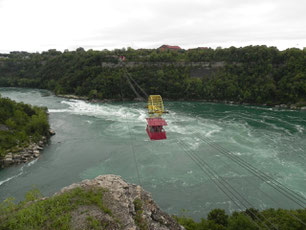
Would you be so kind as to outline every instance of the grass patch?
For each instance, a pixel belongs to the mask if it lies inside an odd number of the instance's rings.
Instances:
[[[80,206],[87,205],[96,205],[105,213],[112,215],[111,211],[104,205],[102,199],[104,190],[98,188],[92,189],[76,188],[64,193],[44,200],[38,199],[42,197],[37,190],[33,190],[26,195],[25,201],[15,204],[12,198],[6,200],[0,204],[0,230],[17,229],[70,229],[71,212]],[[90,221],[92,230],[97,225],[96,221],[92,219]]]
[[[136,214],[134,218],[136,224],[140,229],[141,230],[147,230],[149,229],[147,223],[143,218],[142,216],[143,212],[143,204],[141,200],[139,199],[135,199],[133,203],[135,207]]]
[[[103,229],[103,230],[105,229],[106,230],[108,226],[108,224],[106,223],[102,223],[98,220],[95,218],[91,216],[88,216],[86,220],[87,220],[89,229],[94,230],[99,230]]]

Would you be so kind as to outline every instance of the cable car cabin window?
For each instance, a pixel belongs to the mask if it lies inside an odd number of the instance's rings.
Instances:
[[[154,133],[165,132],[164,128],[161,126],[148,126],[150,132],[152,133],[156,132]]]

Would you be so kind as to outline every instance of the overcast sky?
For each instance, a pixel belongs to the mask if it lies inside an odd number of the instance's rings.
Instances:
[[[254,45],[260,45],[275,46],[282,50],[291,47],[306,48],[306,0],[300,0],[0,0],[0,52],[5,53],[12,51],[20,51],[39,52],[54,48],[62,51],[66,49],[73,50],[80,47],[97,50],[131,47],[135,49],[142,48],[156,48],[164,44],[178,45],[186,49],[196,47],[222,47]]]

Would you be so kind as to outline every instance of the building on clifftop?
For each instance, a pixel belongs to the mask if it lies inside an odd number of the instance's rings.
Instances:
[[[178,46],[163,45],[162,46],[157,49],[159,49],[163,51],[166,50],[180,50],[182,49]]]

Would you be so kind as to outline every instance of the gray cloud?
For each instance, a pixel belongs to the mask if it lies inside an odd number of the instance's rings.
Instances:
[[[77,12],[71,13],[65,9],[61,10],[63,15],[67,14],[62,24],[66,25],[67,29],[61,31],[61,35],[66,36],[79,30],[82,36],[77,36],[67,39],[66,43],[58,44],[59,40],[49,43],[57,47],[73,48],[82,46],[86,48],[119,48],[129,46],[136,48],[152,48],[164,44],[180,45],[186,48],[199,46],[225,46],[233,44],[237,45],[254,44],[274,44],[282,43],[283,49],[299,41],[301,46],[306,46],[306,16],[304,12],[306,2],[297,0],[218,0],[175,0],[166,0],[144,1],[134,0],[130,1],[114,0],[112,4],[100,6],[101,11],[95,11],[95,5],[86,5]],[[70,29],[77,17],[84,17],[85,22],[75,25],[75,29]],[[109,11],[113,12],[107,19],[98,17],[100,12],[102,16]],[[89,26],[93,26],[93,31],[85,29]],[[56,33],[56,27],[52,30]]]
[[[265,0],[253,1],[224,1],[199,1],[191,2],[187,1],[183,2],[158,4],[148,4],[146,7],[150,9],[151,15],[144,18],[139,18],[135,15],[117,26],[106,30],[101,30],[100,34],[96,34],[94,40],[121,42],[148,42],[161,43],[171,42],[176,44],[180,43],[190,47],[194,43],[204,45],[211,42],[231,42],[264,40],[291,39],[302,39],[306,37],[305,28],[306,17],[302,6],[284,1],[269,1]]]

